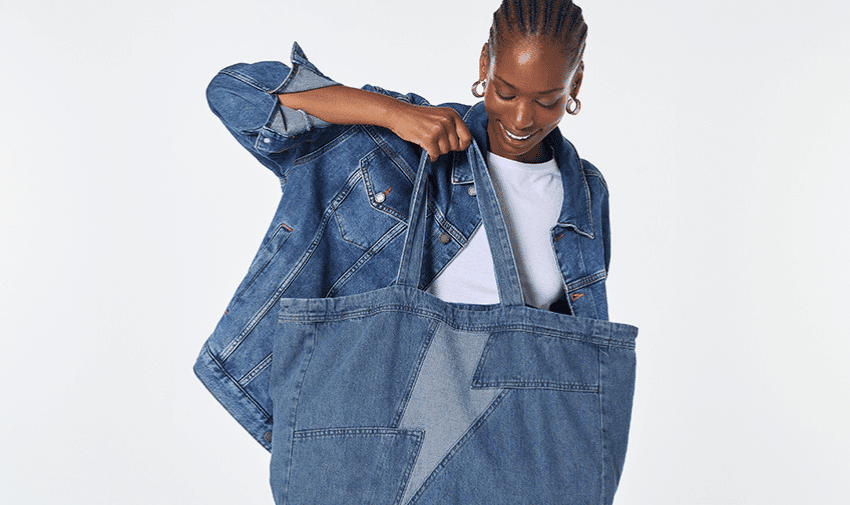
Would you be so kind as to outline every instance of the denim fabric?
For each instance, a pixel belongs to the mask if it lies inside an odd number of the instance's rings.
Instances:
[[[483,159],[475,144],[468,149],[497,275],[501,303],[493,306],[446,303],[417,288],[425,238],[423,175],[417,179],[409,230],[396,285],[363,294],[323,299],[281,299],[270,384],[275,418],[270,484],[277,504],[303,504],[610,504],[621,474],[626,447],[634,383],[634,327],[598,320],[564,315],[525,306],[507,235]]]
[[[210,107],[237,141],[276,176],[282,190],[280,202],[252,263],[195,363],[195,372],[210,391],[248,432],[267,449],[272,449],[273,407],[270,391],[272,364],[280,365],[281,357],[272,358],[277,333],[288,331],[288,323],[277,322],[282,298],[329,298],[364,293],[390,286],[395,280],[408,223],[411,193],[421,150],[383,128],[367,125],[331,125],[307,114],[281,106],[275,94],[336,85],[309,62],[296,43],[292,49],[291,67],[278,62],[233,65],[216,74],[206,91]],[[579,317],[608,320],[605,286],[609,260],[608,191],[600,171],[582,159],[556,128],[545,140],[555,154],[564,185],[564,202],[558,224],[551,230],[552,246],[559,263],[567,295],[559,310]],[[469,192],[474,182],[468,155],[461,152],[440,157],[431,167],[422,267],[418,287],[426,288],[468,240],[481,221],[477,198]],[[487,146],[487,118],[482,102],[473,106],[446,104],[460,113],[482,150]],[[365,86],[369,90],[419,105],[429,105],[422,97]]]

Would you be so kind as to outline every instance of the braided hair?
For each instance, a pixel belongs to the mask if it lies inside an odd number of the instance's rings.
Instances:
[[[570,0],[503,0],[498,9],[494,12],[488,44],[492,69],[499,41],[515,41],[523,38],[534,37],[554,43],[570,61],[570,65],[577,65],[581,60],[583,54],[587,32],[587,26],[583,19],[581,9]]]

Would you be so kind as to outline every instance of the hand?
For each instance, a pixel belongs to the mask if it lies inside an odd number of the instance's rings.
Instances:
[[[472,135],[455,110],[445,107],[418,106],[399,101],[398,106],[391,114],[390,129],[397,135],[407,141],[415,143],[427,151],[431,162],[435,161],[441,156],[451,151],[462,151],[470,146],[472,139]]]

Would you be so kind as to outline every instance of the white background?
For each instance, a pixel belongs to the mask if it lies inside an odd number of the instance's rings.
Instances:
[[[269,504],[267,454],[214,400],[192,374],[191,365],[253,257],[278,201],[276,178],[244,152],[206,108],[204,87],[219,68],[239,61],[286,60],[296,39],[316,65],[334,79],[357,86],[368,82],[442,101],[471,102],[478,56],[498,0],[366,1],[276,1],[3,2],[0,14],[0,297],[0,504]],[[850,98],[850,9],[845,1],[717,0],[710,2],[585,0],[582,4],[590,29],[580,115],[563,119],[562,132],[605,173],[612,193],[613,259],[609,290],[612,320],[639,325],[639,369],[630,447],[617,504],[850,504],[850,392],[848,312]]]

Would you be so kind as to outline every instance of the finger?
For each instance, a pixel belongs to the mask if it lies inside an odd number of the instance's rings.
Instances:
[[[441,155],[439,146],[437,142],[429,142],[422,145],[423,148],[425,149],[429,156],[430,161],[433,162]]]
[[[439,154],[442,155],[450,152],[450,143],[446,135],[442,135],[439,139],[438,143],[439,149]]]
[[[457,129],[455,118],[451,118],[445,125],[445,135],[448,142],[450,151],[456,151],[460,150],[460,141],[458,137],[456,129]]]
[[[472,141],[472,136],[470,131],[466,125],[461,121],[456,122],[456,133],[459,139],[460,149],[465,150],[469,147]]]

